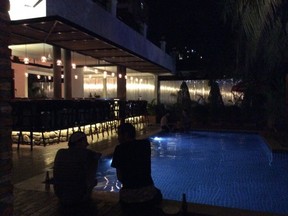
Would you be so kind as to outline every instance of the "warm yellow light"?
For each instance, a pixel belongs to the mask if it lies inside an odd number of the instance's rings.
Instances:
[[[41,58],[41,62],[44,63],[48,62],[47,61],[47,57],[46,56],[42,56]]]
[[[25,64],[29,64],[29,59],[30,58],[26,57],[23,59],[24,63]]]
[[[62,61],[61,60],[57,60],[56,63],[57,66],[61,66],[62,65]]]
[[[76,64],[74,63],[72,63],[72,69],[76,69]]]

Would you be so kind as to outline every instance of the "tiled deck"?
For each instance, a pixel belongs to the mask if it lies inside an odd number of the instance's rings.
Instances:
[[[26,216],[30,215],[37,216],[63,216],[61,215],[70,216],[122,216],[126,215],[133,216],[163,216],[167,215],[160,209],[153,211],[153,213],[149,212],[139,211],[134,212],[131,214],[126,214],[122,213],[120,206],[117,202],[94,198],[90,206],[86,206],[82,208],[77,209],[77,208],[72,209],[68,209],[69,213],[61,208],[56,197],[53,192],[47,192],[31,190],[27,190],[15,188],[14,193],[15,193],[14,216]],[[191,213],[187,213],[187,216],[205,216],[205,214]],[[178,214],[168,214],[171,215],[180,215]]]
[[[58,149],[67,147],[67,143],[58,143],[60,144],[49,145],[45,147],[36,145],[31,153],[29,145],[21,147],[19,151],[17,151],[17,146],[13,144],[13,172],[14,194],[15,199],[14,204],[14,216],[38,215],[45,216],[51,215],[52,216],[63,215],[59,207],[57,198],[55,196],[51,187],[49,191],[45,190],[45,186],[42,182],[44,181],[46,171],[50,171],[52,174],[52,168],[55,155]],[[124,215],[121,210],[118,204],[118,193],[96,192],[93,195],[93,211],[90,215],[107,216],[113,216]],[[195,204],[188,204],[189,215],[204,216],[228,216],[232,215],[243,216],[272,216],[272,214],[258,213],[246,211],[240,211],[239,210]],[[116,134],[108,136],[103,137],[101,135],[97,142],[90,145],[91,148],[101,152],[104,156],[112,153],[116,144],[117,144]],[[159,131],[159,126],[142,126],[137,128],[139,137],[146,137]],[[180,209],[181,203],[167,200],[163,200],[162,209],[166,212],[175,212]],[[137,212],[133,213],[133,216],[142,215],[140,216],[174,215],[180,215],[178,214],[166,214],[161,211],[161,212],[146,214],[142,212]],[[87,212],[79,214],[80,215],[89,215]],[[65,215],[71,216],[74,214],[69,213]]]
[[[52,186],[49,190],[45,190],[45,184],[41,183],[44,181],[46,175],[46,171],[52,172],[52,168],[55,155],[58,149],[67,147],[67,142],[57,144],[49,145],[45,147],[35,145],[32,152],[29,145],[22,145],[19,151],[17,151],[17,146],[13,143],[13,172],[14,194],[14,215],[17,216],[39,215],[44,216],[56,216],[65,215],[69,216],[76,215],[83,215],[87,216],[91,215],[104,216],[113,216],[124,215],[122,212],[118,203],[118,194],[114,193],[96,192],[93,193],[93,202],[90,208],[82,208],[80,213],[77,214],[76,211],[70,212],[63,212],[63,209],[59,205],[57,197],[54,194]],[[102,152],[103,155],[107,155],[112,153],[117,142],[117,138],[115,133],[109,136],[105,135],[104,137],[100,136],[98,140],[90,145],[89,147],[97,151]],[[139,126],[137,129],[139,138],[148,136],[159,131],[159,126],[151,126],[147,127]],[[180,203],[167,203],[170,201],[165,201],[162,205],[166,205],[168,210],[171,209],[179,209]],[[152,213],[140,212],[133,212],[133,216],[151,216]],[[156,211],[152,215],[167,215],[162,211]],[[189,215],[203,215],[199,214],[189,213]],[[88,141],[92,141],[88,136]]]

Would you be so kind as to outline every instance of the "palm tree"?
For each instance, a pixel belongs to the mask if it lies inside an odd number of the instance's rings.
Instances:
[[[8,48],[9,42],[9,29],[10,19],[8,14],[9,4],[9,0],[1,0],[0,3],[0,156],[0,171],[1,175],[0,192],[1,201],[0,208],[0,215],[13,215],[13,187],[11,182],[12,164],[12,152],[11,129],[11,108],[9,102],[12,96],[12,84],[13,80],[10,59],[10,52]]]
[[[285,78],[287,86],[286,69],[288,65],[288,37],[287,33],[288,27],[288,0],[223,0],[224,12],[224,17],[227,24],[231,25],[233,30],[236,43],[235,45],[236,55],[235,74],[240,75],[246,82],[250,84],[246,94],[246,99],[250,98],[249,104],[253,103],[256,95],[260,95],[264,96],[265,107],[269,116],[271,127],[274,127],[277,119],[283,118],[283,114],[287,119],[287,107],[283,106],[285,103]]]

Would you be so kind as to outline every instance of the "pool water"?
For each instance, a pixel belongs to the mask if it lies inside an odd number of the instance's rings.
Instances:
[[[262,138],[258,134],[242,133],[194,132],[186,133],[171,133],[150,137],[152,152],[152,174],[155,184],[162,191],[164,199],[176,200],[180,201],[183,193],[185,192],[188,202],[256,211],[283,214],[288,214],[288,154],[283,152],[281,153],[272,153]],[[111,157],[101,159],[99,170],[97,174],[99,183],[95,190],[113,191],[117,192],[121,188],[121,184],[116,177],[115,169],[110,167]]]

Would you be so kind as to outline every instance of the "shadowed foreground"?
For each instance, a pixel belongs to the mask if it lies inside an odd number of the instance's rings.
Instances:
[[[92,203],[88,206],[82,206],[78,208],[74,206],[66,209],[60,206],[56,197],[53,192],[36,191],[32,190],[26,190],[15,188],[14,191],[15,196],[14,207],[14,215],[17,216],[37,215],[46,216],[60,216],[64,215],[75,216],[81,216],[83,215],[88,216],[92,215],[97,216],[132,216],[162,216],[169,215],[164,213],[159,209],[152,212],[143,210],[135,210],[135,212],[131,212],[130,214],[124,213],[121,210],[120,206],[117,202],[113,202],[105,201],[98,199],[93,199]],[[196,214],[190,213],[186,216],[205,216],[202,214]],[[168,214],[171,215],[181,215],[179,214]]]

